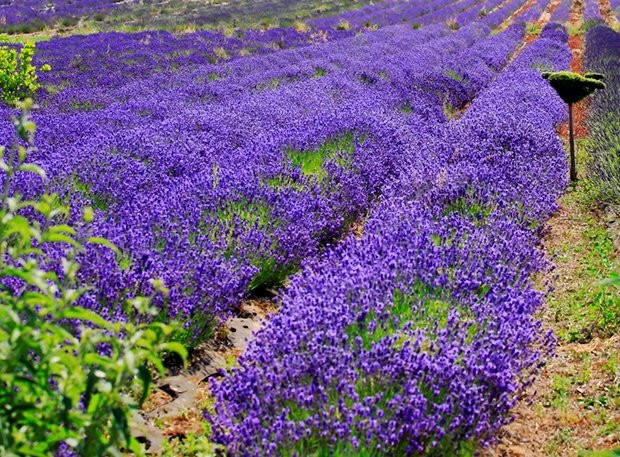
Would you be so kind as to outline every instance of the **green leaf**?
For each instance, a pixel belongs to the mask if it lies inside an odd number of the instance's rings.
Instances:
[[[128,424],[127,417],[127,412],[120,408],[113,408],[112,412],[114,419],[113,426],[122,434],[125,439],[125,443],[129,443],[131,439],[131,435]]]
[[[105,246],[111,249],[116,255],[120,255],[120,251],[113,243],[106,239],[101,237],[90,237],[86,239],[87,243],[100,245]]]
[[[32,164],[23,164],[17,168],[17,171],[21,171],[33,173],[39,175],[42,179],[46,180],[46,174],[44,170],[40,167],[36,165]]]
[[[65,224],[59,224],[61,225],[56,225],[49,228],[49,232],[54,233],[58,233],[72,235],[76,235],[76,230],[70,226]]]
[[[21,296],[21,300],[26,304],[32,306],[41,306],[46,309],[54,307],[57,304],[54,298],[39,292],[27,291]]]
[[[15,267],[4,267],[0,272],[0,277],[15,277],[23,280],[29,284],[33,284],[34,282],[32,276],[27,272]]]
[[[29,242],[33,235],[33,230],[29,221],[25,217],[21,216],[14,216],[13,218],[6,222],[3,235],[5,239],[6,238],[14,234],[19,234],[23,238]]]
[[[115,331],[115,326],[96,313],[90,310],[80,307],[70,307],[63,310],[60,314],[60,318],[72,319],[76,319],[82,321],[90,322],[95,325],[101,328],[111,331]]]
[[[180,356],[185,364],[187,362],[188,352],[184,345],[178,342],[170,342],[162,344],[161,348],[165,351],[175,353]]]
[[[88,365],[93,365],[104,366],[110,363],[110,359],[107,358],[96,353],[87,353],[83,358],[84,363]]]
[[[43,241],[53,243],[66,243],[73,246],[77,248],[81,248],[81,245],[75,240],[69,236],[62,233],[54,233],[49,231],[43,234]]]
[[[140,406],[144,404],[149,394],[152,381],[152,376],[150,371],[145,365],[141,365],[138,369],[138,377],[142,383],[143,390],[139,399],[138,403]]]
[[[23,445],[19,450],[20,455],[24,456],[43,457],[48,457],[48,454],[44,452],[38,451],[32,448],[31,445]]]

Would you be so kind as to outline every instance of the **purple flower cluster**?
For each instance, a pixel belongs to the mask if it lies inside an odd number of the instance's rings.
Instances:
[[[121,2],[117,0],[47,0],[0,0],[0,26],[34,22],[49,22],[58,18],[89,15],[101,11],[106,11],[112,9],[116,9],[120,7],[136,1],[132,0]]]
[[[281,295],[282,309],[258,334],[234,370],[212,386],[217,400],[213,422],[216,440],[226,444],[231,455],[341,455],[452,455],[487,442],[507,419],[507,413],[553,343],[532,314],[542,305],[542,295],[533,289],[530,276],[546,267],[535,233],[556,207],[556,200],[567,183],[565,154],[554,127],[564,119],[564,105],[538,72],[541,67],[556,70],[568,68],[571,56],[562,35],[546,32],[532,44],[478,96],[462,118],[414,134],[399,158],[398,175],[388,182],[359,239],[352,236],[318,260],[309,262]]]
[[[558,23],[564,23],[568,22],[570,13],[570,8],[572,4],[572,0],[561,0],[559,4],[551,16],[550,21]]]
[[[593,187],[597,194],[597,200],[607,204],[620,215],[620,61],[620,34],[609,27],[598,25],[587,31],[585,42],[585,65],[588,70],[605,74],[606,88],[593,94],[589,100],[589,110],[588,123],[590,140],[588,150],[592,159],[589,164],[589,177]]]
[[[85,261],[81,273],[84,281],[95,287],[81,298],[82,305],[121,320],[124,311],[112,306],[122,296],[148,292],[148,278],[162,277],[171,288],[170,298],[160,304],[163,319],[178,317],[188,324],[187,340],[193,342],[208,334],[215,319],[226,318],[247,293],[277,285],[305,259],[315,257],[329,241],[339,237],[351,222],[365,211],[395,174],[411,143],[438,123],[445,123],[447,114],[471,101],[505,63],[524,35],[522,26],[489,37],[489,28],[476,23],[451,33],[446,26],[429,26],[419,31],[403,24],[311,46],[305,46],[223,62],[204,62],[183,52],[203,37],[208,42],[213,36],[196,34],[167,43],[167,34],[114,35],[121,45],[108,45],[99,37],[79,37],[54,41],[42,46],[41,61],[50,60],[57,69],[41,80],[55,89],[39,101],[43,107],[35,116],[39,131],[38,160],[51,178],[51,187],[79,214],[79,207],[91,204],[98,212],[96,232],[117,244],[125,254],[117,259],[105,250]],[[9,108],[1,108],[0,134],[10,137]],[[123,60],[132,61],[140,77],[129,77]],[[28,193],[39,189],[24,177],[19,185]],[[81,43],[88,43],[77,57],[68,57]],[[157,54],[170,52],[171,65]],[[121,43],[135,43],[124,51]],[[184,66],[182,72],[175,71],[174,65]]]
[[[508,17],[520,8],[526,3],[526,0],[511,0],[505,3],[501,2],[500,5],[503,5],[493,11],[486,15],[480,21],[492,28],[495,28],[502,24]]]
[[[501,0],[489,0],[478,4],[472,8],[466,10],[455,16],[454,21],[458,26],[463,26],[461,25],[467,24],[484,17],[489,13],[493,11],[503,3],[505,3]]]
[[[516,17],[516,21],[520,22],[531,23],[539,20],[543,12],[547,6],[550,2],[550,0],[538,0],[524,12]]]
[[[584,13],[583,19],[584,23],[589,23],[604,22],[600,14],[599,6],[599,2],[596,0],[585,0],[585,4]]]

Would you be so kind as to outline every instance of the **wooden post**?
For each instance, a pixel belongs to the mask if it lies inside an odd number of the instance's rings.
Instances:
[[[570,178],[571,182],[577,181],[576,161],[575,146],[574,138],[573,121],[573,104],[569,102],[568,106],[569,110],[569,135],[570,157]]]

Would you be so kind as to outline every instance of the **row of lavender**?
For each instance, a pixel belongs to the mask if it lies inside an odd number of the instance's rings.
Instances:
[[[553,343],[532,314],[542,305],[542,295],[533,289],[530,276],[546,267],[535,233],[556,206],[555,202],[566,184],[566,166],[563,147],[553,128],[565,118],[562,102],[540,76],[538,68],[567,69],[571,58],[564,30],[547,26],[538,40],[529,46],[475,102],[462,118],[420,136],[401,158],[400,176],[391,182],[367,223],[361,240],[350,236],[344,244],[329,251],[320,261],[309,262],[282,295],[280,312],[260,331],[235,369],[213,385],[217,413],[211,417],[217,440],[226,445],[231,455],[297,456],[308,455],[459,455],[489,441],[507,418],[507,413]]]
[[[85,305],[121,319],[123,311],[106,306],[119,294],[144,291],[149,277],[162,276],[173,288],[168,302],[161,303],[163,317],[180,316],[189,322],[188,340],[207,332],[214,316],[225,317],[247,291],[276,284],[303,260],[316,254],[324,242],[340,235],[350,221],[367,208],[396,167],[407,143],[399,133],[403,115],[416,136],[445,118],[443,107],[447,103],[458,107],[470,99],[493,78],[523,35],[522,26],[484,39],[489,30],[479,26],[466,27],[453,34],[417,31],[403,24],[355,37],[347,46],[323,45],[325,67],[331,62],[343,62],[321,77],[302,79],[269,90],[233,93],[215,103],[198,104],[158,90],[93,112],[67,114],[44,110],[36,116],[42,139],[38,160],[53,179],[52,186],[75,208],[85,204],[95,205],[100,215],[98,230],[128,253],[120,260],[102,252],[96,263],[86,265],[81,274],[98,290],[82,297]],[[258,57],[253,64],[262,67]]]
[[[55,0],[51,1],[47,0],[0,0],[0,25],[10,25],[35,21],[46,22],[52,19],[74,16],[79,16],[92,14],[96,12],[109,10],[118,8],[136,0],[123,1],[115,0]]]
[[[459,27],[463,25],[487,16],[491,12],[495,13],[501,9],[500,7],[504,2],[500,0],[491,0],[478,4],[474,7],[464,11],[454,17],[454,21]]]
[[[588,151],[591,157],[589,164],[589,179],[598,201],[611,208],[616,214],[620,215],[620,62],[620,34],[608,27],[600,25],[592,28],[586,33],[585,48],[585,64],[588,70],[602,73],[606,75],[606,90],[595,93],[590,99],[588,124],[589,134]]]
[[[539,19],[549,3],[550,3],[550,0],[537,0],[533,5],[520,15],[517,18],[518,21],[522,21],[527,23],[531,23],[539,20]]]
[[[552,14],[550,18],[551,21],[565,24],[569,21],[570,9],[572,4],[572,0],[560,0],[560,2]]]
[[[479,0],[460,0],[455,2],[450,0],[434,0],[429,2],[393,0],[389,0],[373,5],[369,5],[363,8],[328,17],[313,19],[308,24],[321,29],[337,27],[345,23],[355,28],[360,28],[366,26],[383,26],[404,21],[409,21],[420,26],[433,22],[445,21],[462,11],[469,9],[482,2]]]
[[[495,28],[502,24],[509,16],[515,12],[527,2],[520,0],[511,0],[505,3],[501,3],[499,8],[491,11],[485,11],[486,15],[481,20],[490,27]]]
[[[603,22],[600,12],[599,5],[599,0],[585,0],[584,2],[585,4],[583,16],[583,20],[586,24],[590,23]]]

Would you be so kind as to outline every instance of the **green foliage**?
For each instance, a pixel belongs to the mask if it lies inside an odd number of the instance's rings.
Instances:
[[[527,23],[526,26],[526,35],[540,35],[541,31],[542,30],[540,25],[536,23]]]
[[[18,101],[33,95],[39,88],[38,77],[36,71],[36,67],[31,63],[35,52],[35,43],[25,43],[19,53],[17,49],[4,46],[0,48],[0,87],[1,91],[0,95],[5,103],[13,105]],[[50,71],[50,66],[46,64],[39,69],[43,72]]]
[[[585,78],[595,79],[600,81],[605,80],[606,76],[604,74],[596,72],[586,72],[584,75]]]
[[[319,67],[318,66],[315,70],[314,76],[318,78],[325,76],[327,73],[326,69]]]
[[[77,300],[88,290],[79,281],[79,255],[87,255],[87,244],[104,245],[118,254],[117,248],[106,240],[91,235],[88,227],[94,216],[92,208],[83,209],[84,228],[76,229],[65,223],[70,209],[61,205],[58,196],[45,194],[33,200],[23,200],[21,195],[11,192],[11,180],[17,173],[33,173],[45,180],[45,171],[25,160],[33,150],[35,126],[27,114],[33,103],[29,100],[17,104],[25,112],[13,121],[22,144],[0,149],[0,166],[5,174],[0,215],[0,275],[3,285],[0,289],[0,456],[51,456],[63,445],[84,456],[119,456],[125,450],[141,455],[141,446],[131,435],[131,412],[137,410],[146,398],[152,382],[151,366],[163,374],[162,355],[173,352],[186,359],[186,349],[178,343],[166,342],[174,327],[158,323],[147,323],[156,312],[150,305],[151,297],[136,297],[116,306],[125,306],[130,322],[111,322],[94,312],[76,305]],[[154,293],[168,293],[164,283],[152,280]],[[61,259],[49,255],[50,250],[62,251]]]
[[[337,25],[336,28],[338,30],[350,30],[351,26],[349,22],[343,19],[341,19]]]
[[[413,111],[411,105],[409,101],[408,101],[398,110],[404,114],[409,114]]]
[[[329,140],[316,150],[306,151],[290,150],[286,152],[293,166],[301,168],[301,172],[306,176],[311,176],[315,177],[320,181],[327,177],[327,172],[324,167],[328,160],[336,160],[341,167],[347,165],[354,151],[356,142],[355,135],[350,132],[340,137]]]
[[[459,28],[459,27],[458,23],[454,20],[450,20],[446,22],[446,25],[452,30],[458,30]]]
[[[613,245],[606,230],[602,227],[594,226],[588,230],[584,231],[583,235],[587,245],[587,251],[582,253],[582,261],[584,268],[578,273],[583,277],[584,283],[577,286],[571,294],[571,300],[568,304],[572,304],[580,322],[575,322],[568,336],[569,340],[580,341],[586,338],[593,332],[599,333],[604,336],[612,335],[620,329],[620,295],[618,295],[618,285],[613,284],[614,266],[612,261]],[[599,278],[608,276],[612,274],[611,284],[597,284]]]
[[[592,28],[596,26],[601,24],[601,20],[597,19],[591,19],[586,21],[585,21],[580,28],[582,33],[586,33],[587,32]]]
[[[48,41],[54,37],[50,34],[38,34],[35,36],[28,36],[14,35],[0,34],[0,43],[26,43],[33,42]]]
[[[549,81],[550,85],[555,89],[564,102],[570,104],[578,102],[590,95],[597,89],[603,89],[607,86],[600,80],[605,77],[600,74],[595,74],[595,77],[590,77],[567,71],[562,71],[558,72],[543,72],[542,76]]]
[[[464,80],[464,76],[452,69],[448,69],[444,71],[444,75],[456,81],[460,82]]]
[[[458,109],[456,109],[448,99],[445,99],[442,106],[445,117],[450,120],[455,119],[458,117],[459,113]]]
[[[217,455],[222,455],[222,450],[219,446],[214,444],[204,435],[189,434],[182,440],[178,439],[164,442],[163,448],[162,457],[194,457],[198,456],[203,457],[214,457]]]
[[[492,210],[490,206],[477,203],[476,201],[471,202],[465,197],[461,197],[445,205],[443,213],[446,216],[452,213],[457,213],[463,216],[469,217],[477,221],[482,221],[489,217]]]
[[[581,451],[578,453],[578,457],[619,457],[620,455],[620,448],[615,450],[592,451]]]

